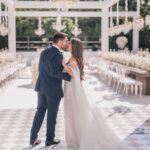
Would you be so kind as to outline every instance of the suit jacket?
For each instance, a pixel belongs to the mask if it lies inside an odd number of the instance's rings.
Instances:
[[[48,48],[43,51],[42,52],[40,56],[39,69],[39,75],[36,83],[35,90],[36,91],[46,95],[50,96],[54,98],[59,98],[63,97],[62,80],[70,81],[71,80],[71,76],[67,73],[61,71],[63,71],[62,61],[63,57],[62,53],[55,47],[53,46],[49,48]]]

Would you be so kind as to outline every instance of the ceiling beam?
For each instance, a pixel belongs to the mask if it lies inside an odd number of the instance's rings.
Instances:
[[[50,11],[52,12],[48,11],[16,11],[16,16],[19,17],[39,17],[37,16],[46,17],[57,17],[58,15],[59,14],[55,11]],[[64,12],[63,14],[62,12],[62,17],[101,17],[102,15],[102,13],[100,12],[81,12],[83,13],[79,12]],[[137,15],[137,13],[132,11],[130,11],[129,13],[128,11],[128,16],[131,17],[136,17]],[[119,12],[119,16],[121,17],[125,17],[125,12]],[[113,12],[113,17],[116,17],[117,16],[117,12]],[[2,12],[2,16],[4,16],[4,12]],[[111,16],[111,13],[108,15]]]
[[[42,9],[46,9],[57,8],[55,4],[56,3],[45,1],[44,2],[38,1],[16,1],[15,4],[15,8],[31,8],[35,9],[37,8]],[[72,9],[101,9],[103,7],[103,3],[105,2],[96,1],[98,2],[86,2],[80,1],[82,2],[78,2],[74,4],[71,8]]]

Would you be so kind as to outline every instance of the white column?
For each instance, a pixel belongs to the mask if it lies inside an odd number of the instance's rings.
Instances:
[[[139,31],[138,31],[133,28],[133,45],[132,50],[133,48],[133,53],[137,53],[139,49]],[[137,0],[137,16],[133,17],[133,20],[138,19],[136,18],[140,18],[140,0]]]
[[[139,31],[138,31],[134,29],[133,30],[133,37],[132,35],[133,40],[132,47],[133,53],[137,53],[139,49]],[[136,18],[137,17],[133,18],[135,21]]]
[[[2,5],[1,0],[0,2],[0,25],[2,22],[2,17],[1,19],[2,13],[2,7],[1,9]]]
[[[16,21],[15,12],[15,8],[11,6],[9,6],[8,11],[8,20],[9,28],[8,43],[8,47],[9,51],[13,53],[15,56],[16,54]]]
[[[102,11],[102,15],[101,24],[102,22],[101,29],[101,33],[102,33],[101,37],[102,41],[101,39],[102,44],[101,42],[102,46],[102,52],[107,52],[109,49],[109,36],[108,32],[109,24],[109,15],[108,8],[103,8]]]

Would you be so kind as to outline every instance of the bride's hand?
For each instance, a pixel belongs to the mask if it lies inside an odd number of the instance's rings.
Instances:
[[[63,55],[62,64],[65,68],[66,65],[64,56]]]
[[[66,65],[64,55],[63,57],[62,64],[67,73],[72,77],[74,77],[73,74],[72,70]]]

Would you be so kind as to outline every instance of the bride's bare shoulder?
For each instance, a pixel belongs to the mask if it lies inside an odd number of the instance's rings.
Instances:
[[[77,62],[75,58],[73,57],[72,56],[69,60],[69,63],[73,63],[77,64]]]
[[[77,66],[77,62],[75,58],[71,57],[69,60],[69,64],[74,68],[78,67]]]

